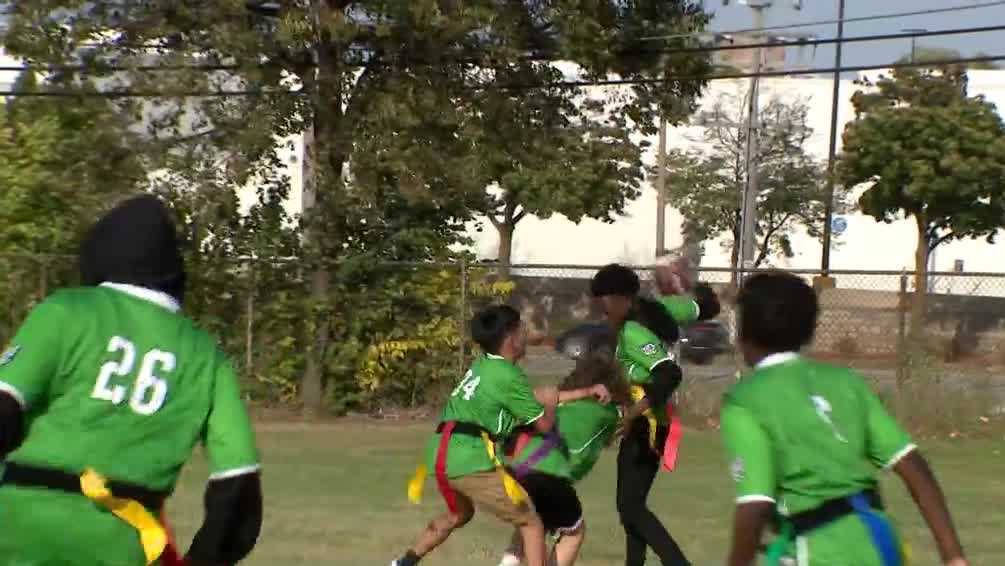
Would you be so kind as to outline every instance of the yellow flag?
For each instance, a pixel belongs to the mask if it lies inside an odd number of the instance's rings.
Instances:
[[[413,477],[408,483],[407,493],[409,501],[416,505],[421,503],[425,480],[427,475],[427,469],[425,465],[420,464],[417,468]]]
[[[80,477],[80,482],[82,493],[91,500],[107,509],[139,532],[141,542],[148,564],[155,562],[163,552],[167,544],[167,533],[159,521],[141,504],[134,500],[114,497],[106,485],[106,479],[93,470],[87,469]]]

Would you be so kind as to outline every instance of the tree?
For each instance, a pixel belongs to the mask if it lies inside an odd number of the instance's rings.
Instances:
[[[966,70],[956,67],[926,70],[900,69],[853,95],[856,118],[846,126],[842,153],[837,168],[838,180],[847,187],[866,186],[858,204],[863,212],[888,223],[904,215],[914,220],[918,236],[915,254],[915,299],[912,305],[912,332],[918,337],[923,330],[926,313],[926,283],[929,254],[942,243],[957,239],[982,237],[993,243],[996,231],[1005,224],[1005,127],[993,104],[980,97],[967,96]]]
[[[787,102],[774,98],[760,110],[762,128],[758,154],[760,189],[757,201],[756,250],[754,265],[759,266],[773,256],[793,257],[791,236],[798,227],[805,229],[809,235],[819,238],[823,222],[826,194],[823,182],[824,168],[808,154],[806,144],[813,132],[807,124],[808,107],[803,101]],[[730,236],[729,245],[733,265],[738,259],[741,222],[741,201],[747,177],[747,133],[745,123],[746,101],[735,95],[723,95],[701,119],[707,124],[700,139],[693,140],[706,147],[699,150],[671,152],[668,161],[669,197],[685,218],[684,230],[689,241],[705,241],[725,233]],[[843,196],[839,189],[836,198],[837,211],[843,208]]]
[[[354,300],[339,293],[348,288],[334,278],[353,279],[345,266],[372,266],[375,259],[400,257],[404,249],[416,254],[411,260],[427,260],[444,249],[442,226],[456,227],[469,216],[472,195],[483,199],[474,144],[479,127],[471,121],[472,98],[489,88],[533,92],[537,84],[507,84],[507,73],[533,60],[563,59],[580,65],[587,77],[605,77],[612,72],[626,78],[693,75],[705,69],[703,56],[665,58],[642,37],[675,34],[666,47],[685,46],[686,33],[700,29],[708,19],[696,3],[684,0],[605,1],[588,4],[559,2],[416,0],[288,0],[272,3],[225,0],[210,3],[155,0],[141,3],[54,1],[18,3],[13,9],[5,45],[10,52],[38,64],[83,63],[85,72],[73,76],[163,95],[128,105],[133,114],[147,116],[158,154],[192,154],[194,145],[227,157],[233,183],[242,187],[274,156],[276,140],[307,132],[310,140],[304,188],[302,263],[309,274],[310,294],[304,319],[306,361],[301,389],[302,402],[308,409],[320,408],[330,360],[340,358]],[[701,82],[671,80],[664,84],[639,84],[621,108],[639,127],[652,129],[654,113],[678,99],[686,107],[703,86]],[[392,228],[413,226],[408,219],[422,219],[422,232],[438,239],[411,245]],[[176,70],[151,72],[131,68],[152,61]],[[241,95],[193,97],[190,92],[241,91]],[[384,202],[396,202],[397,219],[383,213]],[[395,238],[374,240],[381,233]]]
[[[900,64],[913,62],[922,63],[945,61],[950,61],[956,59],[960,59],[964,57],[958,49],[933,46],[931,47],[916,47],[913,52],[899,58],[896,62]],[[994,70],[1002,68],[994,62],[990,61],[978,62],[964,64],[966,68],[977,70]],[[973,57],[977,58],[989,56],[984,52],[976,52]]]
[[[631,132],[623,116],[613,116],[604,106],[604,101],[582,97],[575,101],[564,87],[550,87],[526,93],[488,89],[471,105],[477,114],[478,131],[474,141],[482,164],[481,179],[490,189],[476,209],[487,218],[499,235],[498,260],[503,266],[504,276],[508,274],[515,228],[528,213],[545,219],[557,213],[577,223],[585,216],[613,222],[613,214],[622,213],[626,204],[638,196],[642,173],[640,146],[628,138]],[[523,69],[538,82],[555,83],[561,80],[561,73],[546,63]]]
[[[990,61],[985,61],[983,62],[977,62],[968,64],[967,67],[974,70],[1001,70],[1004,68],[1001,63]],[[990,57],[990,55],[982,51],[980,51],[974,54],[974,58],[985,57]]]
[[[0,249],[7,252],[56,254],[75,253],[78,237],[100,213],[114,205],[118,198],[135,190],[143,181],[142,169],[130,146],[133,137],[128,130],[129,123],[119,116],[108,100],[94,99],[62,100],[26,97],[12,99],[3,106],[0,116],[0,151],[4,154],[0,168],[0,182],[4,188],[0,210]],[[32,92],[39,88],[33,73],[23,73],[14,84],[15,91]]]

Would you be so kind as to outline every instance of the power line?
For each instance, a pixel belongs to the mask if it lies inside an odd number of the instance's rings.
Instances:
[[[718,80],[752,78],[752,77],[771,78],[790,76],[802,76],[816,74],[827,74],[876,70],[911,68],[929,68],[954,65],[964,65],[974,63],[1005,61],[1005,55],[991,55],[975,57],[910,63],[898,63],[874,65],[863,65],[821,68],[785,70],[781,71],[764,71],[756,73],[730,73],[716,74],[705,77],[697,76],[690,76],[662,79],[616,79],[596,81],[567,81],[551,83],[541,86],[546,87],[615,86],[645,84],[658,84],[679,81]],[[503,86],[497,88],[536,88],[534,87],[509,87]]]
[[[621,55],[646,54],[680,55],[766,48],[791,47],[811,47],[830,44],[881,41],[936,36],[958,35],[1005,31],[1005,25],[985,26],[936,30],[921,30],[906,32],[866,35],[840,38],[830,38],[727,45],[675,48],[660,48],[624,51]],[[91,65],[61,65],[39,66],[30,65],[8,66],[0,66],[0,71],[13,72],[31,71],[36,72],[99,71],[113,72],[122,71],[145,72],[198,71],[204,72],[233,71],[249,67],[241,64],[162,64],[140,65],[106,65],[98,63]],[[527,56],[523,58],[541,61],[558,61],[553,57],[540,54]],[[479,60],[472,58],[456,60],[460,63],[477,64]],[[348,63],[349,66],[364,66],[366,63]],[[277,65],[259,64],[259,68]]]
[[[722,35],[738,35],[769,31],[787,30],[836,24],[842,20],[830,19],[791,24],[717,32],[695,32],[684,34],[674,34],[658,36],[651,36],[640,38],[642,41],[695,37],[711,33]],[[996,1],[965,5],[959,5],[951,7],[930,9],[851,18],[844,18],[843,23],[881,20],[920,15],[926,15],[964,11],[1005,5],[1005,0]]]
[[[1005,55],[989,55],[973,57],[919,62],[896,63],[772,71],[763,71],[756,73],[727,73],[647,79],[617,79],[582,81],[559,81],[536,84],[509,84],[473,87],[474,90],[489,88],[504,90],[529,90],[543,88],[574,88],[594,86],[624,86],[661,84],[669,82],[741,79],[754,77],[773,78],[788,76],[800,76],[876,70],[935,67],[990,62],[1005,61]],[[111,91],[0,91],[1,97],[71,97],[141,98],[206,97],[304,95],[306,90],[255,90],[162,92],[135,90]]]

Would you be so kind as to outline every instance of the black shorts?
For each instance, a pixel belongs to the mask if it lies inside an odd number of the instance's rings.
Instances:
[[[519,481],[528,494],[547,531],[561,534],[573,531],[580,527],[583,520],[581,503],[571,481],[544,473],[531,472]]]

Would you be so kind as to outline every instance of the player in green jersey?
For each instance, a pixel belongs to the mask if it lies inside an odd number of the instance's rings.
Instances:
[[[205,445],[212,473],[205,493],[206,517],[187,554],[189,565],[232,564],[244,558],[257,541],[262,513],[258,455],[253,432],[233,369],[212,338],[179,313],[186,274],[169,212],[155,197],[143,196],[122,203],[94,225],[80,246],[81,287],[56,291],[31,311],[0,362],[0,455],[4,461],[0,491],[0,563],[27,566],[140,566],[157,560],[165,545],[164,531],[155,517],[173,488],[196,443]],[[112,494],[102,493],[102,482]]]
[[[604,404],[590,398],[560,404],[556,411],[556,427],[560,443],[548,445],[546,436],[534,435],[525,444],[516,446],[510,462],[515,475],[529,495],[547,531],[557,537],[549,559],[551,565],[570,566],[574,563],[585,538],[586,525],[582,515],[582,507],[574,486],[592,470],[603,450],[613,440],[621,416],[616,404]],[[578,360],[575,368],[559,386],[560,391],[568,391],[603,384],[618,405],[628,405],[630,399],[627,386],[613,360],[605,356],[584,356]],[[510,545],[503,554],[500,566],[516,566],[522,562],[523,554],[519,533],[514,533]]]
[[[780,271],[755,275],[746,281],[738,297],[739,321],[738,344],[747,363],[755,368],[724,395],[720,425],[738,490],[729,566],[753,566],[764,529],[773,523],[780,533],[767,548],[768,565],[778,564],[786,557],[800,566],[844,564],[859,566],[902,566],[904,558],[898,537],[881,504],[876,469],[893,469],[905,483],[934,535],[944,565],[965,566],[966,562],[939,484],[910,438],[892,418],[861,376],[852,370],[802,358],[797,352],[812,340],[818,313],[816,292],[800,278]]]
[[[545,566],[546,551],[544,526],[525,493],[505,471],[495,453],[497,441],[504,441],[518,426],[530,426],[540,433],[549,433],[555,421],[555,408],[558,403],[594,396],[606,402],[610,395],[603,386],[560,392],[554,387],[531,388],[527,377],[517,363],[524,355],[527,341],[526,330],[516,309],[504,305],[491,307],[477,314],[471,323],[471,336],[483,352],[453,391],[442,414],[439,424],[427,447],[427,466],[435,470],[438,486],[449,509],[430,522],[417,541],[393,566],[414,566],[425,556],[471,520],[477,506],[519,529],[530,566]]]
[[[689,564],[680,548],[646,504],[647,497],[660,467],[660,455],[663,451],[668,429],[665,409],[673,392],[681,382],[681,370],[668,348],[677,340],[679,331],[676,322],[660,302],[639,296],[640,286],[639,278],[631,269],[612,263],[598,271],[591,283],[591,293],[602,305],[610,327],[616,334],[615,356],[629,382],[633,385],[638,401],[625,413],[626,431],[619,448],[618,461],[617,507],[626,535],[626,566],[641,566],[645,561],[647,548],[652,548],[665,566],[685,566]]]

